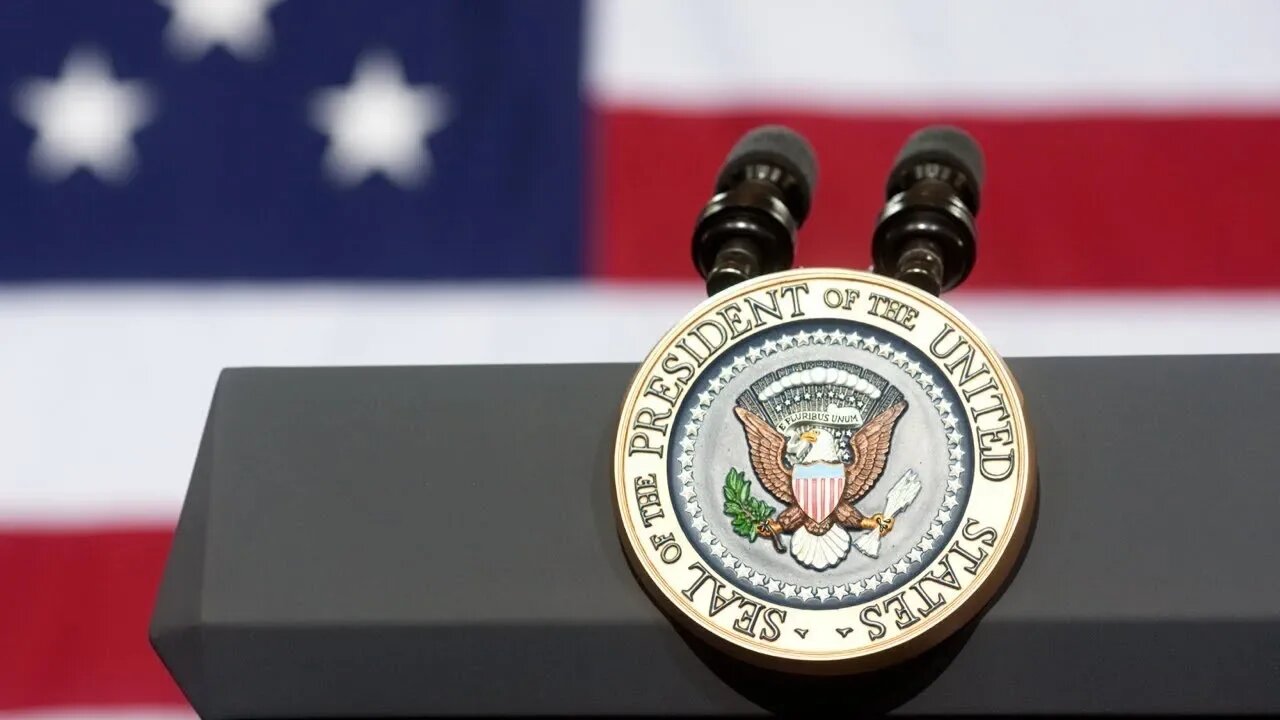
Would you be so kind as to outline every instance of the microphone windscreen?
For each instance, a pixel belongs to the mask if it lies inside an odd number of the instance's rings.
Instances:
[[[788,207],[799,224],[807,216],[818,175],[816,156],[812,147],[804,137],[789,128],[779,125],[769,125],[756,128],[746,134],[732,147],[716,180],[716,192],[724,192],[743,179],[743,173],[747,167],[760,164],[770,164],[781,168],[798,183],[798,187],[787,188],[787,194],[798,207]]]
[[[956,127],[936,124],[918,131],[909,137],[895,160],[894,167],[899,168],[905,163],[913,163],[925,160],[940,160],[949,158],[962,169],[979,190],[985,178],[985,163],[983,154],[977,142],[966,132]]]

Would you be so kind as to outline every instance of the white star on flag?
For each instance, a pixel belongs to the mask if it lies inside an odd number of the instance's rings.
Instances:
[[[351,84],[345,88],[327,88],[316,93],[311,106],[312,122],[331,139],[324,159],[329,176],[341,185],[355,185],[373,173],[380,172],[402,188],[416,185],[430,174],[432,162],[425,140],[447,123],[447,96],[435,85],[410,86],[406,83],[400,62],[387,52],[366,53],[357,60]]]
[[[280,0],[157,0],[171,11],[170,20],[165,29],[165,39],[174,54],[189,60],[199,59],[215,46],[221,46],[238,59],[249,60],[262,57],[271,44],[271,28],[266,15]]]
[[[15,96],[16,115],[37,130],[30,157],[33,172],[51,181],[63,180],[79,168],[85,168],[102,180],[120,183],[128,180],[136,163],[136,152],[132,140],[132,134],[148,122],[153,113],[152,94],[141,81],[116,81],[108,59],[96,50],[81,48],[68,54],[58,79],[30,79],[20,85]]]

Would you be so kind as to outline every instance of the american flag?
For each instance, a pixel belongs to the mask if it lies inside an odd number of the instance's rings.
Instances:
[[[670,0],[575,2],[363,0],[11,0],[0,5],[0,388],[0,710],[23,716],[186,716],[190,711],[147,645],[146,626],[216,376],[224,366],[636,361],[702,294],[687,257],[690,231],[724,154],[740,134],[758,123],[786,123],[812,140],[822,165],[813,214],[800,236],[799,264],[865,268],[885,174],[906,135],[929,122],[956,123],[976,136],[988,155],[977,269],[951,299],[1008,355],[1278,352],[1280,348],[1280,171],[1280,4],[1264,0],[869,2]]]

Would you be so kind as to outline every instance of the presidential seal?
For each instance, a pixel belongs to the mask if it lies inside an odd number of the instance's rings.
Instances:
[[[749,661],[793,671],[826,673],[868,670],[917,654],[976,617],[1011,570],[1028,531],[1035,491],[1032,450],[1018,386],[1003,362],[960,314],[927,292],[883,275],[838,269],[780,271],[733,285],[705,301],[660,341],[638,370],[624,402],[616,445],[615,490],[621,541],[637,575],[667,613],[709,641]]]

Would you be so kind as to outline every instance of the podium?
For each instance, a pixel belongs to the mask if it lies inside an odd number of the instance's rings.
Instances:
[[[787,677],[734,661],[682,632],[653,605],[629,570],[616,533],[611,497],[613,444],[619,407],[634,365],[598,365],[228,369],[219,380],[154,612],[150,641],[194,707],[205,718],[398,717],[446,714],[754,714],[767,712],[914,713],[1280,713],[1280,355],[1011,359],[1034,429],[1041,491],[1036,525],[1020,569],[987,613],[933,650],[905,664],[869,675],[829,678]]]

